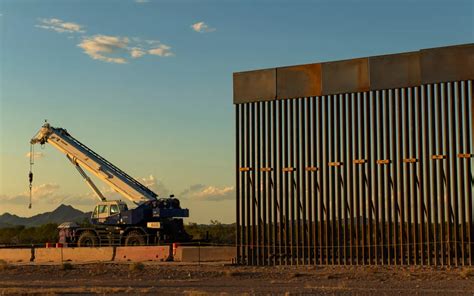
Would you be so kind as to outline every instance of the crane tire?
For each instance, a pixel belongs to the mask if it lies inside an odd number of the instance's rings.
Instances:
[[[125,240],[125,245],[128,246],[142,246],[146,244],[145,236],[144,236],[143,232],[134,230],[128,233]]]
[[[99,241],[97,236],[94,232],[90,231],[85,231],[81,233],[78,240],[78,247],[96,247],[99,245]]]

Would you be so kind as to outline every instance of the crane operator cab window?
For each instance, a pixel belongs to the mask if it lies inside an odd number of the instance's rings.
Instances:
[[[109,211],[109,205],[104,204],[100,204],[95,207],[94,212],[91,219],[98,220],[98,222],[104,222],[107,217],[110,216]]]
[[[110,215],[114,215],[119,214],[119,209],[118,205],[111,205],[110,208]]]
[[[108,214],[108,206],[106,205],[99,205],[98,207],[99,217],[102,214]]]
[[[98,207],[97,205],[94,209],[92,216],[93,220],[94,219],[98,218]]]
[[[120,201],[117,202],[113,201],[105,201],[107,202],[100,203],[96,206],[92,215],[92,219],[100,223],[101,223],[105,222],[107,218],[113,216],[117,217],[120,213],[128,210],[128,208],[126,204]]]

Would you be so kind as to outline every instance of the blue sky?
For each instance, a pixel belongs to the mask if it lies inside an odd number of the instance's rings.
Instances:
[[[0,0],[0,213],[11,212],[26,216],[53,209],[63,202],[88,211],[96,201],[75,170],[60,153],[50,146],[46,146],[34,167],[36,192],[32,210],[27,209],[27,184],[29,140],[47,118],[52,125],[67,128],[72,135],[130,174],[142,180],[161,195],[175,193],[192,212],[189,221],[207,222],[211,219],[234,222],[234,127],[232,97],[232,72],[269,67],[335,60],[415,50],[455,44],[474,42],[474,4],[473,0],[429,1],[172,1],[146,0],[68,1]]]

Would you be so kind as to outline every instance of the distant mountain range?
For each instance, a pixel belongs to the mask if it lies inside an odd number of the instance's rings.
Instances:
[[[23,225],[27,227],[37,226],[49,223],[60,223],[69,221],[82,222],[85,218],[89,218],[91,216],[91,212],[85,213],[81,211],[76,209],[69,205],[64,205],[62,204],[52,212],[48,212],[40,214],[30,217],[21,217],[7,213],[0,215],[0,228],[12,226]]]

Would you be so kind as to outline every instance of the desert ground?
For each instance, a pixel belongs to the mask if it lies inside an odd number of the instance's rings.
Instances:
[[[30,265],[26,264],[20,265],[3,264],[0,269],[0,295],[22,294],[27,295],[86,295],[90,294],[147,295],[270,295],[278,294],[285,295],[467,295],[474,295],[474,269],[470,268],[382,267],[371,266],[367,267],[298,267],[294,266],[276,267],[257,267],[237,266],[221,263],[203,264],[149,263],[113,263]]]

